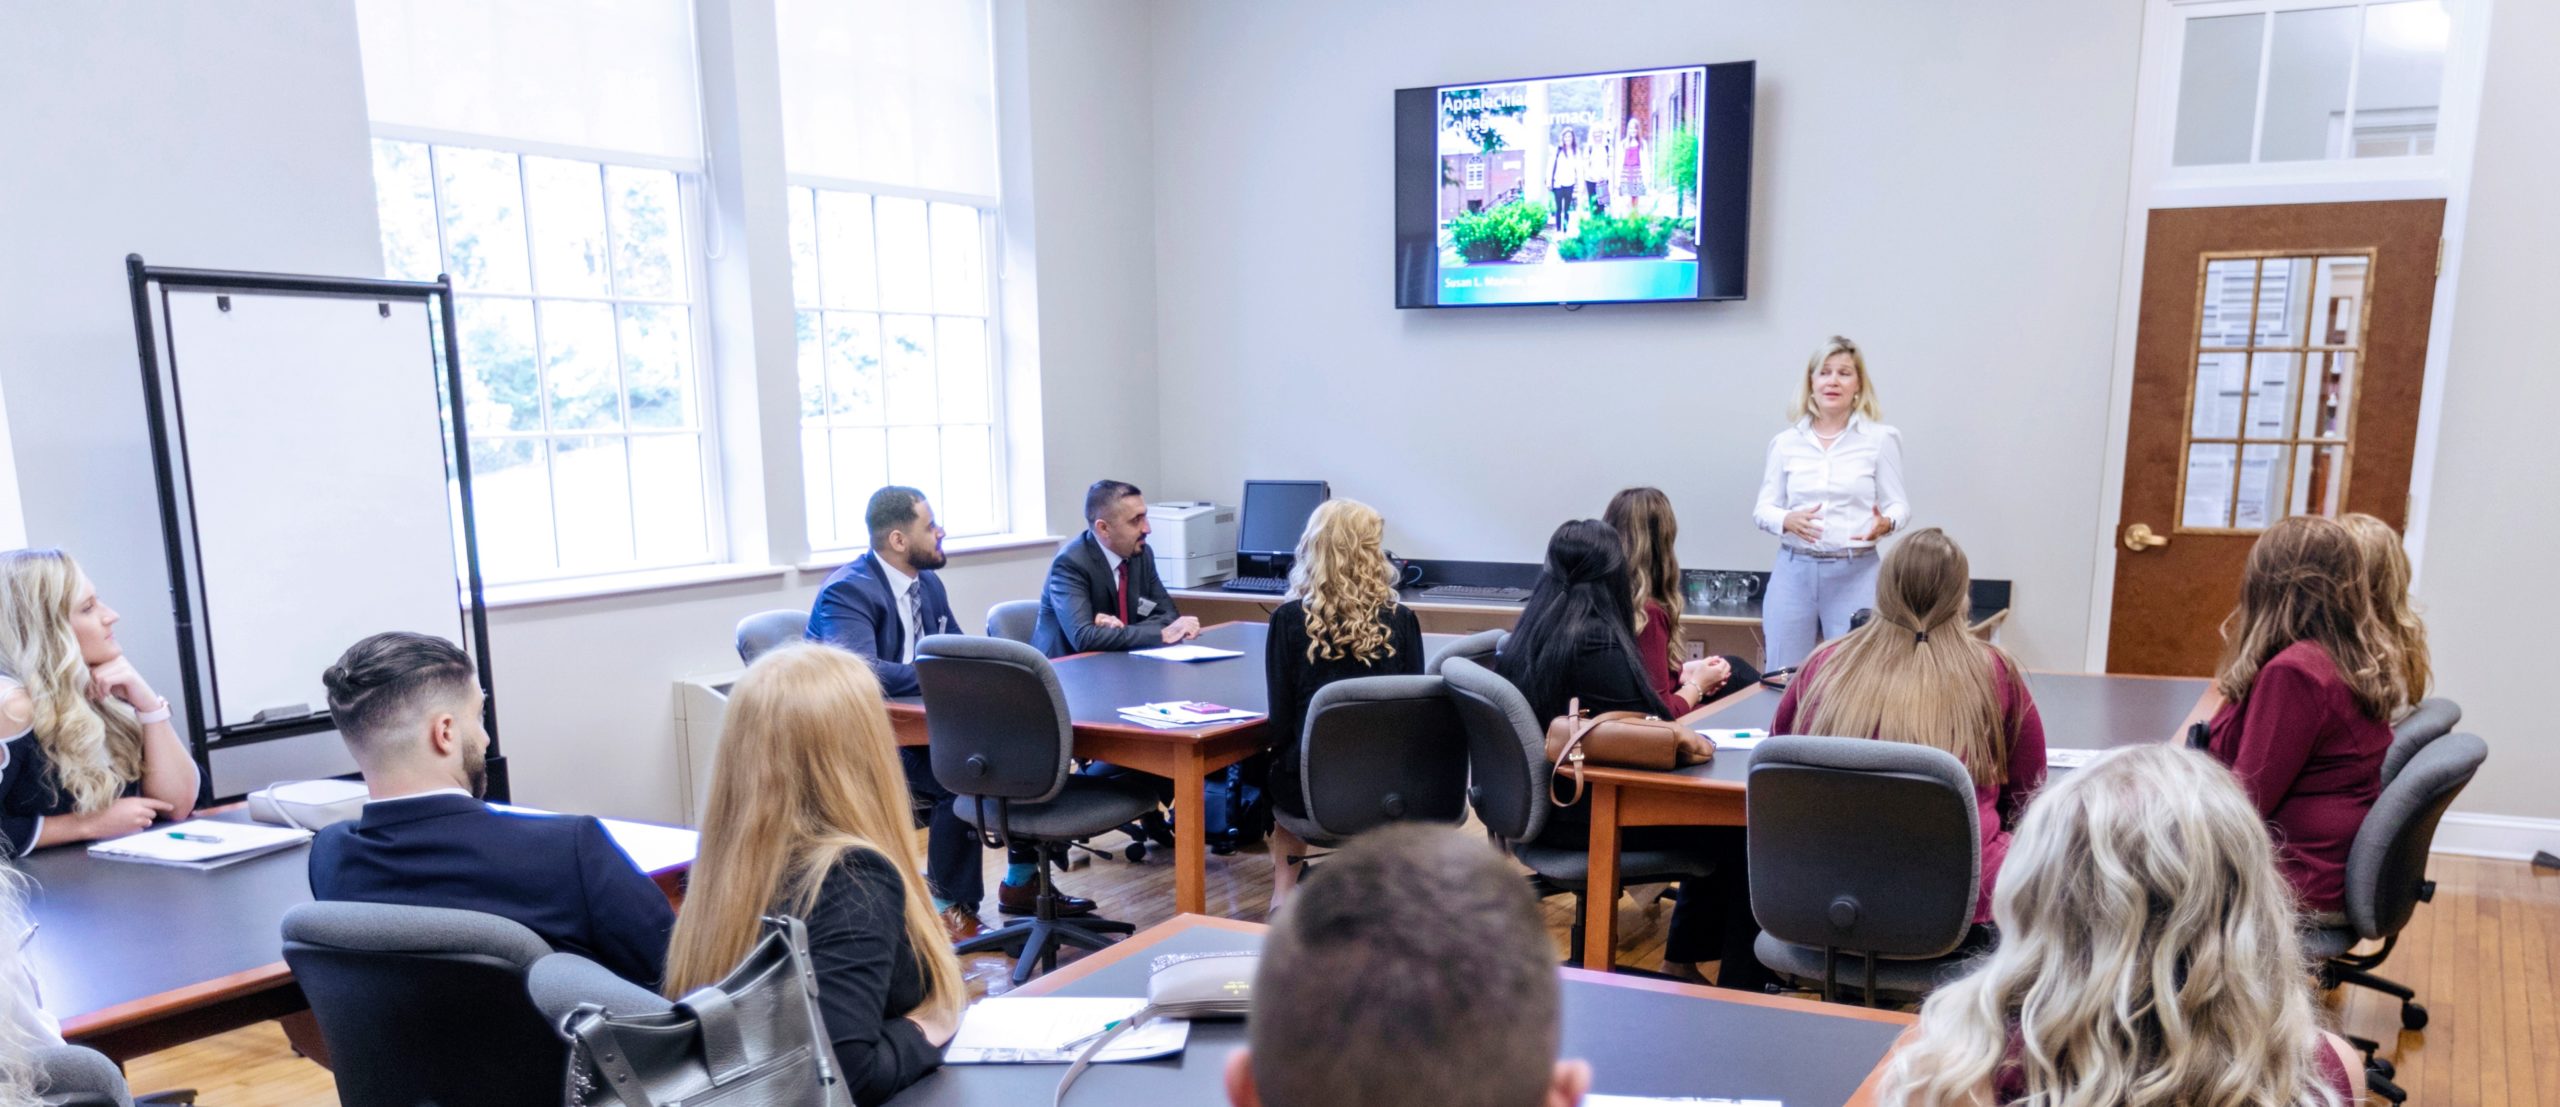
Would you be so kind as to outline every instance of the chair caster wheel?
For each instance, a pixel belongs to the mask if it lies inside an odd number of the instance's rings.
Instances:
[[[1134,863],[1143,862],[1149,851],[1145,843],[1134,843],[1125,848],[1122,855],[1127,862]]]
[[[2376,1056],[2368,1060],[2367,1065],[2368,1072],[2388,1080],[2396,1077],[2396,1067],[2390,1060]]]
[[[2429,1023],[2429,1014],[2425,1006],[2412,1002],[2405,1002],[2401,1009],[2401,1022],[2404,1028],[2411,1031],[2423,1030]]]

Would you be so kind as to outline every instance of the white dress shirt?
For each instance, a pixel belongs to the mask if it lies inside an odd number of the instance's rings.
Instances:
[[[919,596],[914,592],[919,586],[918,578],[898,570],[882,559],[875,559],[890,590],[903,630],[901,656],[896,660],[901,663],[912,663],[916,654],[919,637]]]
[[[1904,489],[1899,430],[1854,414],[1838,439],[1827,450],[1820,444],[1807,418],[1778,433],[1770,442],[1761,489],[1754,515],[1759,529],[1781,536],[1784,546],[1826,553],[1875,547],[1875,540],[1855,538],[1871,529],[1878,512],[1899,530],[1908,522],[1909,510]],[[1821,540],[1810,545],[1784,531],[1785,517],[1793,511],[1820,505]]]

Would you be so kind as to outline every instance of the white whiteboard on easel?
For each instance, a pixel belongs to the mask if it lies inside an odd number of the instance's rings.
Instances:
[[[325,711],[322,674],[350,644],[375,633],[405,629],[468,643],[441,403],[443,381],[434,343],[435,319],[425,301],[175,290],[166,292],[167,332],[202,602],[198,617],[212,680],[211,726],[240,726],[266,710],[298,704]]]

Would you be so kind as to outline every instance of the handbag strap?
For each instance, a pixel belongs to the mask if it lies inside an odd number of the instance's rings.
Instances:
[[[612,1091],[622,1107],[656,1107],[620,1046],[603,1008],[586,1003],[570,1016],[567,1029],[584,1053],[587,1064]]]
[[[839,1084],[831,1035],[827,1032],[818,1001],[819,989],[803,920],[796,916],[766,916],[763,921],[783,937],[795,969],[802,983],[802,1001],[809,1027],[821,1088],[834,1088]]]
[[[1599,723],[1598,718],[1585,716],[1579,707],[1578,696],[1569,700],[1566,718],[1569,728],[1566,742],[1556,755],[1550,778],[1549,798],[1556,806],[1568,807],[1580,802],[1586,787],[1581,772],[1581,747],[1584,739]],[[1574,783],[1573,795],[1568,798],[1557,797],[1555,790],[1555,779],[1569,773]]]
[[[702,1047],[704,1064],[714,1086],[727,1085],[754,1066],[740,1027],[735,1002],[728,994],[714,987],[705,987],[688,994],[677,1003],[677,1007],[695,1018]]]

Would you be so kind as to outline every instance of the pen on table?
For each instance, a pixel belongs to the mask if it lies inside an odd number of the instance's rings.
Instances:
[[[214,835],[173,831],[168,831],[168,836],[174,839],[185,841],[218,844],[223,840],[219,837]]]
[[[1058,1048],[1061,1052],[1081,1048],[1117,1028],[1126,1020],[1113,1020],[1095,1032],[1063,1044]]]

